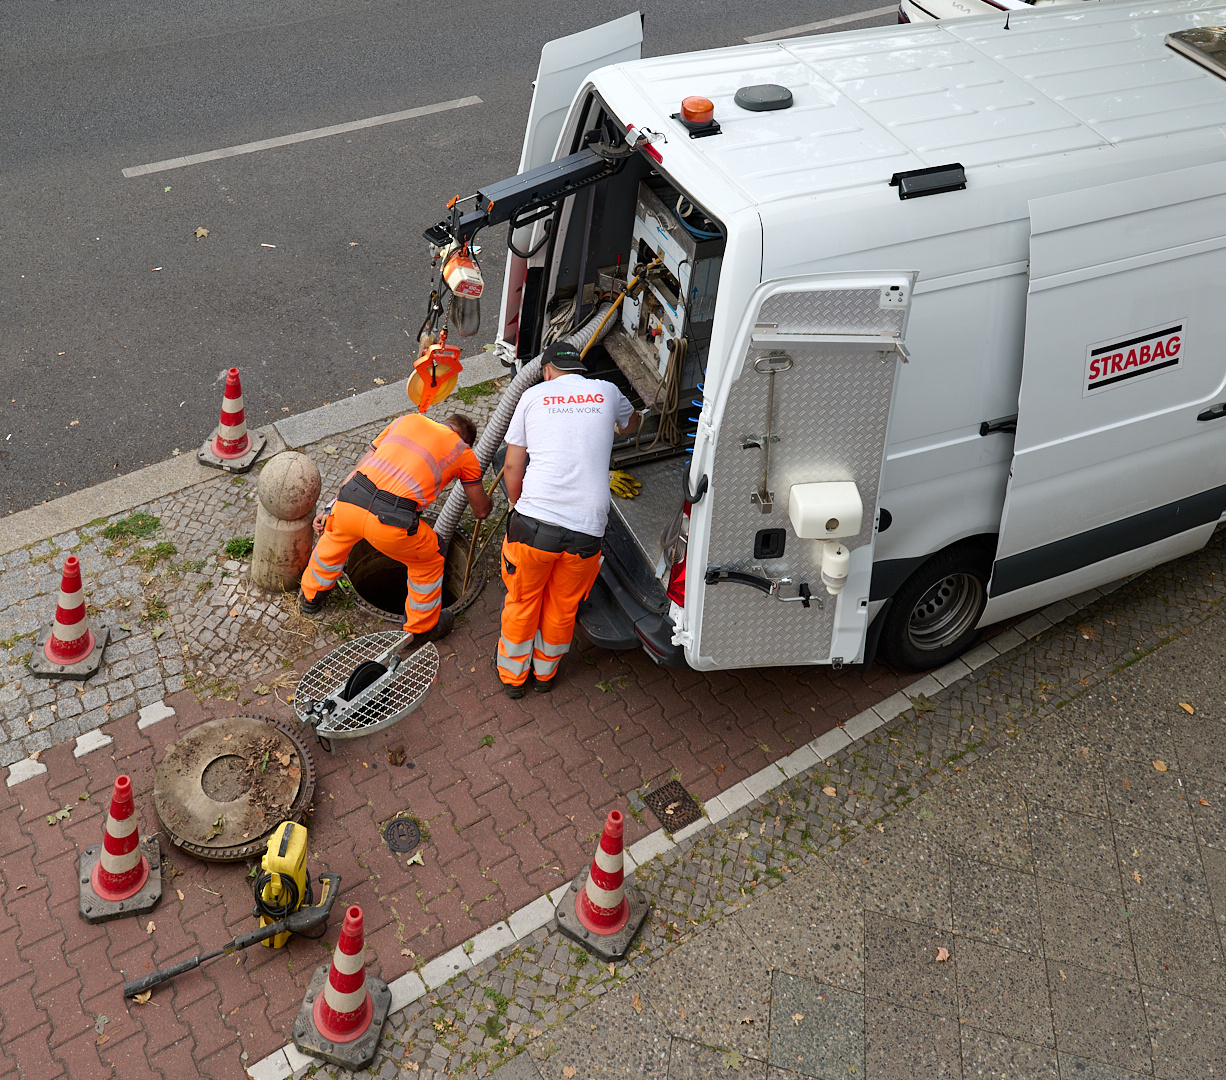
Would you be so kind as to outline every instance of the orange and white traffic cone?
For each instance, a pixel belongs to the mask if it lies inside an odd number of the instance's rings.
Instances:
[[[558,905],[556,914],[559,930],[607,960],[624,956],[648,909],[647,897],[639,890],[624,883],[623,818],[621,811],[611,810],[590,868],[576,877]]]
[[[136,914],[151,910],[161,898],[160,853],[156,840],[140,841],[131,778],[121,774],[115,781],[109,811],[104,828],[103,843],[88,848],[80,862],[81,915],[86,921],[94,923],[128,914]]]
[[[52,624],[37,638],[41,649],[35,649],[30,662],[31,673],[41,677],[85,680],[96,673],[100,666],[109,631],[104,629],[96,637],[90,628],[87,616],[79,561],[74,554],[65,559],[55,615]]]
[[[219,423],[213,434],[199,450],[197,456],[201,463],[234,472],[244,472],[251,468],[265,445],[264,436],[248,432],[238,367],[231,367],[227,373]]]
[[[314,974],[293,1029],[293,1042],[300,1051],[354,1071],[364,1068],[374,1060],[383,1026],[390,1007],[391,995],[386,983],[366,974],[363,917],[360,906],[352,905],[347,909],[336,949],[330,965],[321,965]]]

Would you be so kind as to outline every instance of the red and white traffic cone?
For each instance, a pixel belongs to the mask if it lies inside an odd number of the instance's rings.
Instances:
[[[140,849],[131,778],[127,775],[121,775],[115,780],[110,808],[105,826],[101,856],[91,875],[91,885],[96,895],[105,900],[115,902],[125,900],[139,892],[149,876],[149,862]]]
[[[227,374],[219,423],[212,445],[213,452],[217,457],[229,460],[240,458],[249,451],[250,442],[247,427],[238,367],[231,367]]]
[[[337,945],[330,965],[323,965],[315,972],[293,1029],[293,1042],[299,1050],[355,1071],[364,1068],[373,1061],[392,997],[386,983],[366,974],[362,908],[354,904],[347,909]]]
[[[108,634],[104,629],[97,638],[88,624],[79,559],[74,554],[65,559],[54,621],[39,637],[40,650],[35,650],[30,663],[31,673],[46,678],[87,679],[99,670]]]
[[[81,917],[91,923],[104,922],[127,914],[138,914],[152,910],[161,899],[160,848],[155,838],[140,842],[131,777],[121,774],[115,781],[101,845],[93,845],[84,852],[79,863]]]
[[[556,909],[557,924],[562,932],[608,960],[624,956],[648,909],[646,897],[641,891],[625,885],[623,844],[624,820],[621,811],[611,810],[590,868],[575,878]]]
[[[219,423],[213,434],[197,453],[198,460],[205,464],[235,472],[245,472],[252,466],[265,444],[265,437],[248,433],[238,367],[231,367],[227,373]]]
[[[334,953],[327,983],[322,994],[314,1002],[313,1013],[316,1026],[324,1037],[335,1043],[349,1043],[360,1037],[370,1025],[373,1006],[366,984],[363,915],[360,906],[354,905],[347,909],[337,946]]]
[[[623,843],[624,821],[620,811],[612,810],[609,814],[584,887],[575,899],[575,913],[582,924],[593,933],[606,936],[618,933],[626,924],[629,913],[629,905],[625,897]]]

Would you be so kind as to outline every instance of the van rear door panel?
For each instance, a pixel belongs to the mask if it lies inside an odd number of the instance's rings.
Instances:
[[[861,655],[865,635],[879,482],[914,273],[811,276],[766,283],[754,294],[733,355],[741,358],[729,366],[716,392],[718,417],[708,496],[697,505],[708,518],[709,540],[705,555],[691,550],[686,604],[696,600],[702,614],[687,658],[693,666],[726,668],[824,662],[837,656],[850,663]],[[822,542],[797,537],[789,518],[789,492],[794,484],[855,481],[863,506],[860,532],[844,541],[852,555],[848,584],[836,601],[821,583]],[[705,584],[704,577],[717,569],[785,583],[773,594],[733,579]],[[783,531],[782,557],[754,558],[761,530]],[[781,598],[796,595],[802,585],[813,593],[810,605]]]
[[[1216,164],[1031,201],[1031,261],[1023,365],[1014,453],[985,623],[1010,616],[1066,594],[1071,585],[1083,590],[1204,544],[1226,506],[1226,420],[1212,420],[1212,408],[1226,398],[1226,165]]]

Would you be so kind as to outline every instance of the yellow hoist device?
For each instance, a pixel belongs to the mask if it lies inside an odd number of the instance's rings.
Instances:
[[[261,927],[267,926],[290,915],[303,906],[312,903],[311,888],[306,866],[308,835],[306,827],[290,820],[280,824],[271,836],[254,883],[255,907],[253,914],[259,916]],[[283,948],[292,934],[286,931],[262,942],[266,947]]]

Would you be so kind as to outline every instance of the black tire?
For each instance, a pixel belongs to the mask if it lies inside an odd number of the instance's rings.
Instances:
[[[957,544],[935,555],[908,578],[893,598],[882,636],[882,648],[893,664],[904,669],[921,671],[943,666],[967,651],[978,639],[977,624],[987,603],[987,586],[991,571],[993,548],[979,540]]]

